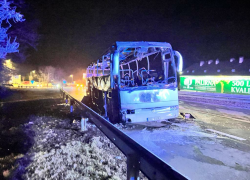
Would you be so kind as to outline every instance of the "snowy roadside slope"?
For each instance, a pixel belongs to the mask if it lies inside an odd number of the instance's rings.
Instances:
[[[19,166],[13,178],[14,179],[21,177],[25,179],[90,179],[118,179],[116,180],[126,179],[126,157],[93,125],[87,124],[88,132],[80,132],[80,122],[75,121],[72,125],[69,120],[62,120],[51,117],[32,117],[30,124],[26,124],[26,126],[30,126],[35,133],[34,144],[27,154],[18,161]]]
[[[186,122],[174,123],[168,127],[154,129],[150,128],[139,129],[137,128],[132,128],[122,129],[123,132],[167,163],[185,176],[193,180],[199,180],[224,179],[233,180],[237,179],[246,180],[250,180],[250,149],[240,149],[237,143],[227,138],[208,133],[195,124],[197,123],[190,121],[192,122]]]

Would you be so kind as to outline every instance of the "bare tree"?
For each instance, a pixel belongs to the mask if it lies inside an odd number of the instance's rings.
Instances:
[[[54,80],[55,74],[55,68],[51,66],[42,66],[44,67],[40,67],[38,72],[39,72],[40,77],[42,80],[42,81],[46,82],[50,82]]]
[[[56,68],[55,71],[55,78],[54,76],[55,80],[55,81],[60,82],[62,81],[64,76],[65,76],[65,72],[60,68]]]
[[[11,7],[9,2],[6,0],[1,0],[0,3],[0,59],[4,59],[8,52],[9,53],[18,52],[19,43],[16,42],[16,37],[11,43],[11,39],[8,35],[7,32],[12,25],[11,23],[12,21],[10,20],[13,20],[13,22],[20,22],[24,21],[23,16],[15,11],[16,9],[15,7]]]

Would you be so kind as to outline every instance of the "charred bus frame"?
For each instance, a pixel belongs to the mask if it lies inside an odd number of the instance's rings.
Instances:
[[[82,102],[86,104],[109,120],[113,123],[124,122],[128,121],[133,122],[152,121],[172,118],[177,117],[179,113],[178,102],[178,74],[182,69],[182,57],[180,53],[173,50],[170,44],[165,42],[117,42],[103,54],[101,58],[89,65],[87,69],[87,95],[83,98]]]

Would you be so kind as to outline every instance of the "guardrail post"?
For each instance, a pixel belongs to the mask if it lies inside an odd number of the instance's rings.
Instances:
[[[140,164],[140,160],[139,156],[135,153],[133,154],[128,154],[127,157],[127,180],[135,180],[139,179],[139,174]]]
[[[66,99],[65,102],[67,105],[68,101],[68,95],[66,95]]]
[[[81,121],[81,131],[86,131],[87,130],[86,126],[88,119],[89,118],[83,118],[82,116]]]
[[[70,99],[70,111],[72,114],[73,110],[74,100],[72,99]]]
[[[61,90],[60,89],[61,95],[64,101],[65,95],[65,93]]]

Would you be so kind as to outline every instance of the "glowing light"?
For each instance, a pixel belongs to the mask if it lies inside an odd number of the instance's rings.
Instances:
[[[83,73],[83,79],[87,78],[86,77],[86,73]]]
[[[68,82],[65,80],[63,80],[63,84],[66,84]]]
[[[32,85],[35,81],[33,80],[32,80],[30,81]]]
[[[74,85],[73,76],[73,74],[71,74],[70,77],[72,77],[72,81]]]

